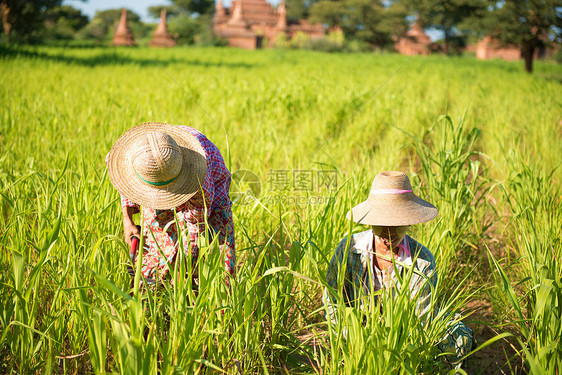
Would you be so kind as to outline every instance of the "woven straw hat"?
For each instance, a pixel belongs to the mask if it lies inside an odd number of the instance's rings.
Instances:
[[[205,179],[207,165],[204,150],[197,138],[184,130],[173,125],[154,122],[140,124],[128,130],[116,141],[108,155],[107,161],[110,180],[119,193],[138,204],[155,209],[171,209],[184,203],[199,191]]]
[[[353,221],[361,224],[383,226],[402,226],[411,225],[424,222],[431,220],[437,216],[438,212],[437,208],[428,202],[416,196],[413,191],[409,180],[405,173],[394,171],[384,171],[375,176],[368,199],[354,207],[347,213],[347,218],[351,220],[351,216],[353,213]]]

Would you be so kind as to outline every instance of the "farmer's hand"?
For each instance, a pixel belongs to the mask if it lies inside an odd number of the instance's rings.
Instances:
[[[125,217],[123,221],[124,229],[124,233],[125,241],[130,247],[131,245],[132,237],[136,237],[140,238],[140,233],[137,227],[132,220],[127,220]]]

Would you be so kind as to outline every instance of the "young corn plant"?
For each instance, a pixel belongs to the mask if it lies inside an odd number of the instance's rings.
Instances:
[[[497,215],[493,206],[488,204],[487,200],[493,185],[481,160],[488,157],[476,149],[480,132],[478,128],[468,128],[463,117],[456,126],[450,116],[443,116],[424,134],[425,142],[414,138],[414,147],[417,159],[420,163],[419,171],[412,178],[413,185],[422,187],[421,196],[425,197],[439,209],[439,215],[436,221],[420,228],[420,237],[435,253],[436,258],[452,281],[461,270],[456,265],[457,261],[468,262],[476,258],[473,255]],[[455,287],[452,283],[448,289]],[[458,257],[462,253],[464,257]]]
[[[562,285],[560,277],[562,270],[560,259],[562,255],[562,247],[560,239],[562,215],[560,208],[560,199],[562,191],[559,185],[550,183],[553,172],[546,174],[538,169],[521,164],[519,172],[509,180],[506,192],[509,204],[514,216],[511,226],[512,245],[519,260],[513,267],[520,272],[506,272],[497,259],[489,252],[490,261],[499,274],[495,279],[497,288],[505,293],[505,303],[516,316],[512,324],[520,335],[518,339],[524,359],[531,373],[558,374],[562,368],[562,346],[559,339],[562,334]]]

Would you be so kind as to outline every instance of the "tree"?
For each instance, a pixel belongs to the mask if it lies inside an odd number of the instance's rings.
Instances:
[[[287,12],[286,16],[288,21],[296,21],[304,19],[308,19],[310,15],[310,7],[319,0],[286,0],[286,10]]]
[[[168,23],[168,27],[169,31],[177,41],[178,43],[183,44],[193,44],[195,40],[195,36],[200,30],[198,20],[184,13],[171,17]]]
[[[180,9],[187,11],[189,14],[194,15],[213,14],[215,7],[215,0],[170,0],[174,5]]]
[[[48,36],[54,39],[73,39],[78,31],[87,25],[89,21],[88,17],[81,12],[81,11],[70,6],[59,6],[49,9],[45,13],[45,25]]]
[[[13,31],[19,36],[21,40],[28,40],[33,31],[43,27],[43,23],[45,11],[61,4],[62,0],[0,0],[0,10],[2,21],[3,31],[6,36],[6,40],[9,44]]]
[[[386,7],[381,1],[365,0],[345,0],[339,1],[323,0],[312,5],[310,9],[310,21],[341,27],[347,39],[356,39],[368,43],[372,46],[384,47],[392,43],[392,36],[403,33],[406,29],[405,12],[405,8],[392,5]]]
[[[444,38],[445,52],[449,53],[452,40],[456,31],[464,25],[471,24],[470,20],[476,17],[481,17],[486,10],[487,5],[485,0],[426,0],[422,1],[416,0],[401,0],[410,11],[411,14],[417,16],[417,21],[424,27],[431,27],[443,32]]]
[[[560,42],[562,35],[562,5],[560,0],[507,0],[502,2],[493,1],[490,5],[490,11],[482,22],[482,31],[505,44],[514,44],[519,46],[525,63],[525,70],[531,74],[533,67],[533,60],[537,49],[542,48],[553,42]]]
[[[314,4],[313,4],[310,10],[310,19],[311,23],[320,23],[328,25],[329,27],[333,27],[338,26],[342,24],[344,19],[345,5],[343,1],[338,1],[322,0]]]
[[[166,10],[166,17],[168,18],[172,18],[180,14],[180,10],[175,6],[166,6],[160,5],[162,6],[151,6],[148,8],[148,12],[153,18],[158,19],[159,19],[161,14],[161,10],[164,9]]]

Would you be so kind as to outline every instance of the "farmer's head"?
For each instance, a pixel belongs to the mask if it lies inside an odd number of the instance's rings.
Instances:
[[[397,171],[384,171],[375,176],[367,200],[354,207],[347,213],[347,218],[358,223],[371,226],[374,234],[389,241],[393,244],[400,243],[404,237],[409,226],[431,220],[438,215],[438,209],[431,204],[415,195],[407,175]]]
[[[122,195],[143,206],[155,209],[169,209],[179,206],[188,200],[199,191],[205,180],[207,166],[205,154],[203,148],[195,136],[174,125],[159,123],[146,123],[134,127],[125,132],[116,142],[107,157],[107,161],[111,182]]]
[[[401,243],[405,236],[410,225],[406,226],[371,226],[373,232],[376,236],[381,238],[385,244],[390,248],[391,244],[394,248],[396,245]]]

